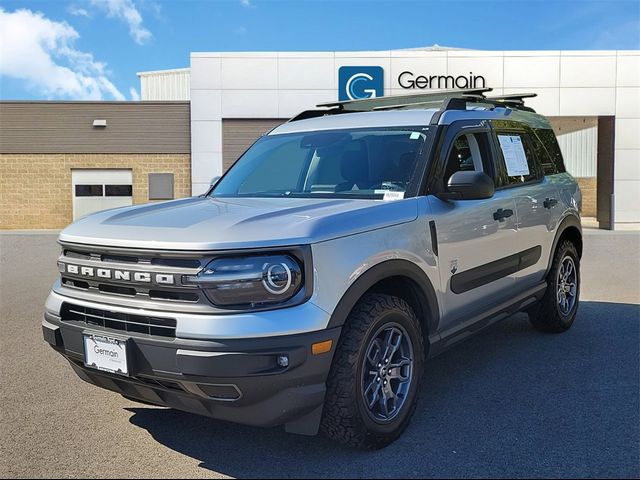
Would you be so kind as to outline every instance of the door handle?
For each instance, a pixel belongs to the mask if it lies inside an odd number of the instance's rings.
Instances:
[[[543,203],[544,207],[545,208],[549,209],[556,205],[558,202],[558,200],[554,198],[546,198]]]
[[[501,208],[494,212],[493,215],[494,220],[501,222],[504,222],[506,218],[511,217],[513,214],[513,210],[509,209],[503,209]]]

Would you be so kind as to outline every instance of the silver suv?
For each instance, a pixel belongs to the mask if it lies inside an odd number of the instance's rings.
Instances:
[[[76,373],[86,381],[139,401],[256,426],[283,425],[288,432],[314,435],[320,430],[335,440],[360,447],[380,448],[399,438],[415,410],[425,361],[474,333],[519,311],[528,312],[533,327],[544,332],[563,332],[572,326],[578,306],[582,247],[579,187],[565,169],[556,138],[547,120],[523,104],[531,94],[489,98],[485,89],[324,104],[301,114],[261,137],[204,196],[98,212],[74,223],[60,234],[59,278],[47,300],[43,324],[44,338],[67,359]]]

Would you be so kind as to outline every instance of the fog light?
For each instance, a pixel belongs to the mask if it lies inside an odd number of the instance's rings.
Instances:
[[[287,355],[279,355],[277,358],[277,363],[279,367],[284,368],[288,367],[289,365],[289,359]]]

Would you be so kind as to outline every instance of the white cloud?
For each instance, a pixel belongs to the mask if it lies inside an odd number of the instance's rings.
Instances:
[[[243,7],[250,8],[252,7],[251,0],[241,0],[240,2]]]
[[[90,13],[85,9],[74,5],[69,5],[67,8],[67,12],[75,16],[80,16],[89,18],[90,17]]]
[[[106,97],[118,100],[125,100],[124,96],[108,78],[105,64],[94,59],[92,54],[78,50],[74,47],[74,43],[79,37],[78,32],[65,22],[59,22],[48,19],[42,13],[24,9],[8,12],[0,7],[0,75],[25,81],[27,87],[49,98],[64,98],[82,100],[101,100]]]
[[[152,35],[150,31],[143,26],[143,20],[142,16],[134,4],[132,0],[91,0],[91,4],[106,12],[107,17],[120,19],[128,25],[131,37],[139,44],[143,44],[151,39]]]
[[[130,87],[130,90],[129,90],[132,102],[133,101],[140,101],[140,95],[135,87]]]

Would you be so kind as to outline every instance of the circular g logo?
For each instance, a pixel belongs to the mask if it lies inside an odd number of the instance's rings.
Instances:
[[[380,97],[384,95],[384,73],[382,67],[378,66],[341,66],[338,73],[339,81],[339,100],[342,101],[363,99]]]
[[[373,77],[371,75],[364,73],[359,73],[352,76],[347,80],[346,87],[346,93],[350,100],[353,100],[367,98],[376,98],[376,89],[358,88],[366,86],[367,81],[373,81]]]

